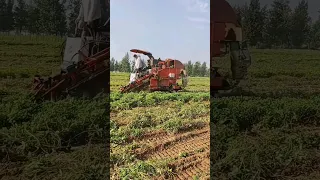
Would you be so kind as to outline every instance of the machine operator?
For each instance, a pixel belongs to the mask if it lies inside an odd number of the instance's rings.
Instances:
[[[133,58],[134,56],[134,64],[135,62],[134,67],[134,71],[135,73],[139,73],[143,71],[144,67],[144,64],[142,60],[141,61],[141,57],[135,54],[134,54]]]

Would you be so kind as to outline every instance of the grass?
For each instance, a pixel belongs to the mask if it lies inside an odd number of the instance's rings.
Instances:
[[[118,92],[120,87],[129,83],[129,74],[123,73],[111,73],[111,93],[110,97],[111,107],[111,148],[112,146],[111,159],[112,168],[111,170],[112,178],[127,179],[148,179],[159,176],[166,177],[173,177],[174,173],[170,165],[175,159],[164,159],[161,161],[150,162],[149,160],[142,160],[137,155],[137,150],[142,151],[152,148],[152,146],[143,140],[146,135],[159,132],[170,134],[178,134],[206,126],[209,121],[210,107],[209,82],[209,78],[190,77],[186,92],[174,93],[169,93],[155,92],[151,93],[147,92],[121,94]],[[182,158],[188,157],[188,152],[182,152],[176,156]],[[155,137],[158,135],[150,135]],[[151,175],[149,172],[153,172]]]
[[[107,124],[109,117],[105,112],[108,102],[108,97],[104,95],[93,100],[69,99],[57,102],[50,102],[36,103],[31,100],[30,90],[34,74],[46,76],[58,70],[61,62],[60,49],[63,39],[54,37],[24,36],[0,36],[0,98],[1,102],[0,107],[0,147],[1,151],[0,156],[0,178],[7,179],[106,179],[109,175],[109,160],[107,142]]]
[[[320,51],[298,50],[258,50],[252,49],[253,63],[250,68],[248,80],[246,85],[242,87],[246,97],[228,97],[211,100],[211,141],[212,145],[211,160],[211,173],[214,178],[221,179],[320,179],[318,172],[320,163],[319,158],[320,126],[319,85],[320,61],[319,57]],[[219,60],[222,67],[226,64]],[[224,72],[228,72],[226,67]]]
[[[30,98],[29,92],[34,74],[47,75],[59,70],[61,60],[59,56],[62,39],[51,37],[11,36],[0,36],[0,43],[0,150],[0,178],[8,179],[107,179],[109,168],[111,168],[111,178],[134,179],[147,179],[155,176],[172,177],[175,173],[170,166],[175,159],[165,159],[161,161],[143,160],[138,154],[154,147],[143,139],[150,136],[157,138],[160,134],[178,135],[207,125],[211,114],[211,170],[212,177],[218,179],[320,179],[319,171],[320,157],[319,119],[320,115],[319,76],[320,52],[305,50],[252,50],[253,63],[250,68],[248,81],[243,87],[242,96],[213,99],[210,105],[209,86],[209,78],[201,78],[191,77],[187,92],[175,93],[149,93],[145,92],[122,94],[118,92],[120,86],[128,83],[130,75],[123,73],[112,73],[110,103],[111,108],[110,121],[111,144],[110,167],[108,154],[109,150],[106,146],[109,116],[104,112],[109,98],[105,96],[98,97],[93,100],[69,99],[57,102],[34,103]],[[200,153],[204,150],[199,148],[191,152],[181,151],[177,156],[181,159],[187,158],[194,153]],[[195,175],[193,179],[201,179],[201,175]],[[220,63],[227,68],[228,63]]]
[[[109,102],[107,96],[100,96],[92,100],[72,99],[72,98],[56,102],[50,102],[36,103],[32,101],[29,94],[34,74],[47,76],[59,71],[61,61],[60,50],[63,39],[52,37],[26,36],[0,36],[0,43],[0,109],[1,124],[0,131],[0,142],[1,154],[0,177],[6,179],[107,179],[110,166],[108,152],[107,122],[110,122],[112,149],[110,160],[111,161],[112,177],[120,177],[124,179],[141,178],[151,177],[150,170],[156,175],[170,177],[174,175],[169,166],[170,160],[156,161],[143,161],[136,157],[134,152],[138,149],[147,149],[149,145],[134,141],[151,132],[162,130],[168,133],[178,133],[203,126],[203,122],[208,122],[209,108],[209,78],[191,78],[188,91],[181,94],[153,93],[137,93],[121,94],[117,92],[120,86],[128,83],[128,74],[118,73],[113,73],[111,79],[111,88],[112,92],[110,100],[111,108],[111,122],[105,110]]]

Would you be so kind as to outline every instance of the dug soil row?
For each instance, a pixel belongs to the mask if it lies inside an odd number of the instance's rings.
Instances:
[[[154,138],[155,141],[149,141],[153,138],[148,138],[139,143],[147,143],[152,147],[139,154],[142,160],[159,160],[168,159],[173,160],[169,166],[173,171],[173,176],[178,179],[188,179],[198,177],[203,177],[209,174],[209,169],[210,161],[209,163],[210,151],[210,130],[208,126],[202,129],[184,133],[176,135],[168,135],[161,138],[160,142],[158,138]]]

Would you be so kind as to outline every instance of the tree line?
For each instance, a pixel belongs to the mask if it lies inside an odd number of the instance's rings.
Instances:
[[[258,48],[294,48],[301,49],[299,48],[318,49],[320,46],[320,15],[314,22],[309,15],[307,0],[301,0],[295,8],[291,9],[289,0],[274,0],[270,6],[261,6],[259,0],[251,0],[248,5],[247,3],[242,6],[234,6],[234,9],[238,16],[240,22],[243,27],[245,40],[246,38],[249,44]]]
[[[189,61],[183,65],[185,65],[185,68],[188,74],[188,76],[199,77],[208,77],[210,74],[209,69],[207,66],[206,62],[204,62],[202,63],[198,61],[194,63],[191,62],[193,61]],[[114,59],[116,58],[111,58],[110,65],[110,71],[126,72],[129,73],[133,71],[134,64],[134,60],[130,60],[129,55],[127,52],[120,62]]]
[[[75,20],[77,17],[79,12],[81,0],[33,0],[27,3],[26,0],[16,0],[16,4],[13,0],[0,0],[0,32],[6,32],[8,33],[13,31],[17,34],[25,34],[48,35],[57,35],[55,36],[73,35],[76,27]],[[107,9],[105,0],[101,0],[102,4],[102,9]],[[102,11],[102,17],[106,16],[105,11],[106,10]]]
[[[320,47],[320,16],[314,21],[311,20],[308,10],[308,4],[307,0],[301,0],[295,8],[291,9],[288,0],[274,0],[270,6],[261,6],[259,0],[251,0],[249,3],[242,6],[235,6],[234,8],[244,29],[244,36],[252,46],[259,48],[303,48],[316,49]],[[16,0],[16,4],[13,0],[0,0],[0,32],[10,32],[14,31],[19,34],[24,33],[30,34],[57,35],[61,36],[74,34],[76,25],[75,20],[79,12],[80,4],[80,0],[33,0],[29,3],[26,3],[26,0]],[[105,0],[100,1],[105,3]]]

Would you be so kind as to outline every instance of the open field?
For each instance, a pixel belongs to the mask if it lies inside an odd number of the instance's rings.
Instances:
[[[211,146],[213,147],[211,153],[211,169],[212,177],[218,179],[315,179],[320,179],[320,94],[320,83],[319,79],[320,71],[320,51],[298,50],[256,50],[252,49],[253,63],[249,71],[248,83],[243,85],[243,94],[247,97],[226,97],[218,99],[212,99],[211,108]]]
[[[112,73],[111,81],[111,151],[112,177],[125,178],[139,177],[147,179],[152,176],[147,172],[151,172],[157,177],[166,176],[193,177],[194,179],[208,177],[209,133],[212,141],[211,162],[212,176],[217,179],[311,179],[320,180],[320,97],[319,93],[320,55],[319,51],[299,50],[253,50],[253,63],[250,69],[248,83],[242,92],[246,97],[227,97],[213,100],[211,106],[212,133],[209,132],[209,78],[192,78],[188,87],[189,92],[175,93],[139,93],[121,94],[117,92],[119,87],[128,83],[128,74]],[[34,74],[46,75],[58,70],[61,60],[59,55],[62,39],[47,37],[10,37],[0,36],[0,117],[1,121],[0,138],[0,179],[29,179],[34,176],[38,179],[106,179],[108,175],[108,153],[106,145],[106,122],[110,121],[104,110],[108,101],[108,97],[98,97],[92,101],[69,99],[55,103],[49,102],[38,104],[32,102],[27,94]]]
[[[158,92],[150,93],[146,92],[136,93],[121,94],[117,92],[121,85],[126,85],[129,81],[129,74],[119,73],[112,73],[111,78],[111,116],[111,171],[112,179],[145,179],[156,178],[197,179],[209,179],[210,135],[209,120],[210,109],[209,82],[209,78],[189,78],[188,92],[172,93],[162,93]]]
[[[1,102],[0,107],[0,160],[0,179],[84,179],[107,179],[109,167],[108,164],[108,150],[106,146],[107,139],[106,135],[107,129],[108,115],[104,112],[108,103],[108,98],[102,96],[92,100],[69,99],[57,102],[34,103],[28,95],[34,74],[49,75],[53,72],[59,72],[59,67],[61,62],[60,53],[60,47],[63,41],[62,39],[54,37],[8,36],[0,36],[0,98]]]

